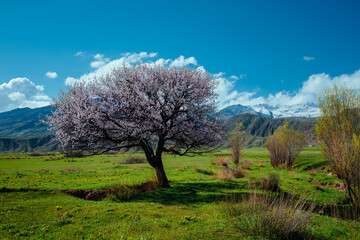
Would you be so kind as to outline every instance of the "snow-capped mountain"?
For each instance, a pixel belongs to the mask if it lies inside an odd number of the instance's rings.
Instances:
[[[232,105],[227,107],[223,109],[219,112],[219,116],[224,120],[226,120],[232,117],[242,113],[249,113],[260,116],[264,117],[273,118],[272,112],[268,111],[267,111],[264,109],[260,109],[260,111],[256,111],[251,107],[238,104],[239,105]]]
[[[264,112],[268,111],[272,113],[274,118],[287,117],[316,117],[320,115],[320,111],[316,106],[315,104],[307,104],[285,105],[277,105],[273,106],[266,104],[260,104],[252,106],[251,106],[254,110],[260,112],[260,111]]]
[[[316,117],[320,115],[320,111],[315,104],[308,104],[286,105],[277,105],[259,104],[251,106],[244,106],[239,104],[237,105],[232,105],[225,108],[220,111],[219,114],[220,117],[225,120],[233,116],[243,113],[249,113],[260,116],[265,117],[273,118],[290,117]]]

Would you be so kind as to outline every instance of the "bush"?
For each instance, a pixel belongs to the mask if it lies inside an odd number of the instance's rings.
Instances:
[[[253,162],[249,159],[244,159],[242,165],[240,166],[244,169],[249,169],[252,163]]]
[[[131,157],[130,158],[126,158],[123,162],[118,162],[118,164],[136,164],[147,163],[147,160],[145,158]]]
[[[229,164],[229,162],[228,158],[222,157],[220,157],[214,160],[212,160],[212,164],[215,165],[228,166]]]
[[[231,219],[236,229],[242,233],[255,238],[262,237],[266,239],[312,239],[312,233],[309,228],[312,218],[311,214],[314,209],[315,204],[308,204],[306,200],[302,199],[286,198],[282,195],[278,195],[274,197],[269,195],[259,195],[255,193],[246,198],[244,198],[239,201],[233,200],[224,202],[223,209],[225,212]]]
[[[321,111],[321,116],[317,121],[315,129],[319,141],[321,150],[323,154],[330,162],[332,170],[343,182],[347,190],[347,194],[349,199],[358,213],[360,213],[360,110],[360,95],[356,89],[348,89],[344,87],[339,88],[335,85],[332,89],[325,90],[319,97],[319,107]]]
[[[280,127],[275,131],[273,135],[269,136],[266,142],[266,146],[269,151],[270,155],[270,161],[272,166],[277,167],[282,164],[286,164],[286,167],[291,168],[302,149],[305,143],[303,134],[297,132],[289,125],[287,120],[284,125]]]
[[[218,173],[214,175],[213,175],[215,179],[220,179],[229,181],[233,179],[234,178],[243,178],[245,175],[245,171],[240,167],[235,168],[237,169],[233,169],[227,166],[222,166],[224,167],[220,168]]]
[[[225,166],[220,169],[219,170],[218,174],[213,176],[216,179],[220,179],[229,181],[233,179],[234,177],[234,173],[232,169],[226,166]]]
[[[275,192],[279,190],[280,190],[280,177],[279,175],[275,173],[271,173],[268,177],[263,177],[261,180],[260,187],[265,190],[267,190]]]
[[[233,169],[233,174],[235,178],[241,178],[245,177],[245,170],[244,172],[243,168],[240,167],[236,168],[234,171]]]

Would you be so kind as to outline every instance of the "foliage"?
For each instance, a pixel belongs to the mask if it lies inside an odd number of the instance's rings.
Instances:
[[[271,164],[274,168],[282,164],[286,164],[286,167],[291,168],[302,149],[303,149],[305,142],[303,134],[295,131],[291,125],[286,121],[284,125],[280,127],[275,131],[273,135],[269,136],[266,142],[266,146],[269,151],[270,155]]]
[[[162,156],[163,151],[181,155],[203,151],[204,147],[215,143],[222,138],[222,131],[220,125],[220,120],[216,116],[216,107],[215,80],[206,72],[185,67],[181,68],[169,68],[157,65],[140,64],[136,66],[124,66],[116,69],[109,75],[86,82],[79,82],[68,88],[66,92],[60,92],[59,97],[53,104],[56,109],[46,122],[55,133],[56,138],[64,150],[82,150],[97,154],[112,150],[138,148],[143,150],[150,165],[155,168],[160,186],[165,187],[170,186],[163,167]]]
[[[244,144],[244,134],[245,136],[244,125],[241,123],[237,124],[234,130],[230,133],[229,142],[232,152],[232,158],[234,163],[238,168],[239,161],[241,157],[241,154],[242,148]]]
[[[333,88],[325,90],[319,97],[319,107],[321,111],[321,115],[316,124],[316,133],[320,143],[320,147],[323,154],[330,162],[332,167],[332,171],[343,181],[347,189],[347,193],[350,200],[359,211],[360,209],[360,110],[360,96],[356,90],[344,87],[337,87],[336,84]]]

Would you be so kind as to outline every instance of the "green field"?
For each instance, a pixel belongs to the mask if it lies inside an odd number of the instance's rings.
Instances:
[[[129,157],[144,157],[139,153],[95,156],[83,158],[64,158],[60,155],[50,156],[29,156],[25,154],[12,155],[8,154],[0,155],[0,239],[17,239],[22,238],[39,239],[249,239],[258,238],[250,233],[239,230],[236,226],[242,219],[229,216],[224,209],[225,204],[241,196],[255,192],[262,194],[275,194],[259,187],[261,179],[275,173],[280,176],[280,188],[282,192],[296,197],[301,196],[316,205],[309,227],[313,239],[360,239],[360,224],[350,220],[343,219],[337,213],[320,214],[322,208],[331,205],[343,206],[347,196],[341,187],[341,181],[330,174],[328,163],[321,156],[318,148],[305,148],[292,170],[271,167],[266,148],[249,148],[244,150],[243,158],[251,161],[250,167],[245,170],[245,177],[222,180],[215,177],[222,167],[216,164],[218,159],[231,158],[229,150],[195,157],[164,155],[165,170],[172,188],[143,191],[134,187],[146,182],[155,180],[155,171],[147,164],[119,164]],[[102,201],[86,200],[63,193],[69,190],[111,190]]]

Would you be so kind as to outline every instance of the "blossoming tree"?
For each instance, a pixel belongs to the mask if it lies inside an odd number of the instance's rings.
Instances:
[[[61,91],[58,99],[54,99],[53,105],[56,109],[46,122],[54,133],[63,150],[79,150],[94,154],[100,154],[110,150],[137,148],[144,150],[148,163],[156,170],[158,183],[162,187],[169,187],[169,183],[164,170],[162,158],[162,152],[168,152],[181,155],[202,152],[210,145],[215,143],[222,138],[223,134],[220,124],[220,120],[216,117],[216,95],[214,91],[216,82],[208,73],[189,68],[171,68],[155,65],[140,64],[136,66],[123,66],[113,70],[111,74],[85,82],[79,82],[65,91]]]

